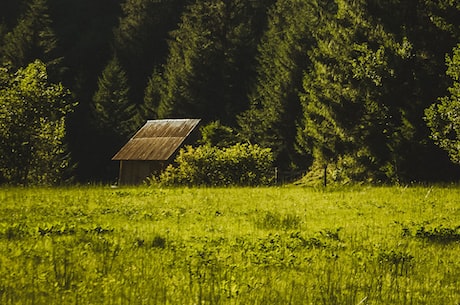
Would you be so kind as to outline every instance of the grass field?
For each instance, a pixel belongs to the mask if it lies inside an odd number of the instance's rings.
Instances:
[[[459,186],[445,187],[356,187],[326,190],[296,187],[250,188],[173,188],[169,189],[89,187],[62,188],[0,188],[0,304],[284,304],[427,304],[460,305],[460,190]]]

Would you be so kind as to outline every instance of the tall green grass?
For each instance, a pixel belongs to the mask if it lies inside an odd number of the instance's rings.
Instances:
[[[41,188],[0,188],[0,304],[316,304],[460,304],[460,187],[360,187],[326,190],[295,187],[251,188],[145,188],[74,187],[53,189]]]

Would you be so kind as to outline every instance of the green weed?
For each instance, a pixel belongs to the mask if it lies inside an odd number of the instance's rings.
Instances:
[[[261,214],[256,221],[256,226],[263,229],[277,229],[290,230],[294,230],[299,228],[301,224],[301,219],[299,216],[292,214],[287,214],[283,215],[279,213],[275,212],[268,211]]]

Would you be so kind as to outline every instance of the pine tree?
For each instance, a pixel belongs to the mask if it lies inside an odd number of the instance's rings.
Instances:
[[[114,30],[114,48],[121,64],[125,69],[130,87],[130,99],[138,105],[142,104],[145,89],[153,70],[158,70],[161,65],[165,62],[168,50],[167,40],[169,32],[174,29],[179,21],[180,15],[185,4],[185,0],[170,0],[166,1],[148,0],[126,0],[122,5],[122,16],[119,20],[119,24]]]
[[[62,58],[57,55],[57,40],[51,25],[52,21],[48,13],[48,0],[31,0],[26,12],[19,20],[14,29],[5,36],[2,50],[3,62],[8,62],[16,69],[26,66],[37,58],[44,62],[49,70],[50,77],[57,78],[59,71],[59,66]]]
[[[440,75],[439,63],[440,51],[452,44],[449,34],[432,22],[432,10],[424,1],[382,3],[378,1],[359,1],[337,0],[335,10],[330,11],[315,32],[316,47],[308,54],[313,66],[304,78],[302,99],[304,110],[303,126],[299,131],[298,137],[306,150],[314,156],[316,168],[321,169],[328,165],[333,165],[335,174],[346,180],[371,181],[407,181],[415,179],[427,179],[442,167],[433,146],[427,143],[427,132],[422,119],[428,98],[442,89],[444,81]],[[432,169],[419,164],[435,164]]]
[[[0,45],[2,45],[3,37],[16,25],[17,21],[22,13],[21,9],[24,5],[25,0],[3,0],[0,12]],[[2,51],[0,47],[0,59]]]
[[[150,119],[158,119],[158,108],[160,103],[161,97],[161,87],[163,83],[163,79],[161,73],[155,68],[152,75],[149,79],[144,95],[144,103],[141,107],[141,117],[147,120]]]
[[[266,10],[266,6],[257,3],[239,0],[225,1],[219,0],[195,1],[185,11],[178,29],[172,33],[169,49],[169,56],[163,73],[165,82],[158,111],[159,117],[200,117],[206,121],[221,120],[224,125],[235,125],[236,115],[247,108],[247,96],[254,74],[254,59],[258,37],[260,30],[255,28],[255,24],[260,25],[260,14]]]
[[[265,147],[270,147],[277,158],[277,164],[283,168],[287,168],[297,163],[297,166],[305,164],[295,151],[295,142],[297,127],[302,111],[299,96],[299,91],[301,87],[303,73],[308,68],[309,62],[306,55],[313,43],[312,30],[318,22],[318,17],[319,10],[317,1],[313,0],[309,1],[301,0],[293,1],[279,0],[269,14],[268,28],[259,46],[258,67],[258,75],[255,88],[250,97],[251,108],[239,117],[240,132],[245,139],[253,143],[257,143]]]
[[[91,107],[94,94],[97,89],[98,78],[113,54],[113,29],[117,24],[121,13],[120,1],[106,0],[81,0],[77,1],[71,0],[49,0],[49,11],[53,21],[53,27],[59,42],[59,49],[64,58],[62,64],[65,68],[60,75],[60,79],[66,86],[70,87],[79,104],[68,120],[68,142],[69,148],[72,152],[72,158],[78,163],[74,172],[78,181],[96,181],[100,176],[96,171],[100,160],[95,160],[93,147],[98,145],[97,141],[92,139],[95,132]]]
[[[94,173],[92,178],[108,181],[114,181],[117,175],[117,164],[111,161],[111,158],[134,133],[139,127],[141,123],[139,117],[136,105],[129,100],[129,87],[126,73],[121,66],[116,56],[114,56],[107,65],[98,81],[98,89],[93,98],[92,110],[93,116],[93,129],[91,137],[85,139],[91,143],[91,155]]]
[[[403,41],[399,42],[378,23],[373,20],[367,13],[364,1],[341,1],[336,1],[337,7],[330,11],[324,11],[322,22],[315,31],[316,45],[310,54],[312,65],[309,73],[305,74],[303,81],[304,92],[301,97],[304,109],[303,128],[299,128],[299,141],[314,158],[314,167],[322,170],[332,164],[341,174],[344,180],[377,180],[384,179],[384,174],[393,177],[392,167],[388,172],[381,169],[389,165],[397,157],[387,150],[392,141],[398,141],[390,138],[398,126],[392,126],[390,105],[385,104],[385,95],[389,89],[387,82],[393,78],[394,68],[390,63],[407,57],[408,48]]]
[[[98,89],[93,98],[94,103],[93,107],[95,126],[105,134],[123,141],[129,138],[138,127],[138,120],[136,107],[129,99],[129,88],[126,73],[120,65],[118,58],[115,56],[107,65],[98,81]]]

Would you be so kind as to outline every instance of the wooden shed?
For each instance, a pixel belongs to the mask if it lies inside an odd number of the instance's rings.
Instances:
[[[120,161],[119,176],[119,185],[134,185],[142,183],[148,177],[154,174],[158,174],[165,169],[167,165],[173,161],[177,153],[182,145],[191,144],[197,139],[199,119],[165,119],[163,120],[149,120],[120,150],[111,160]]]

